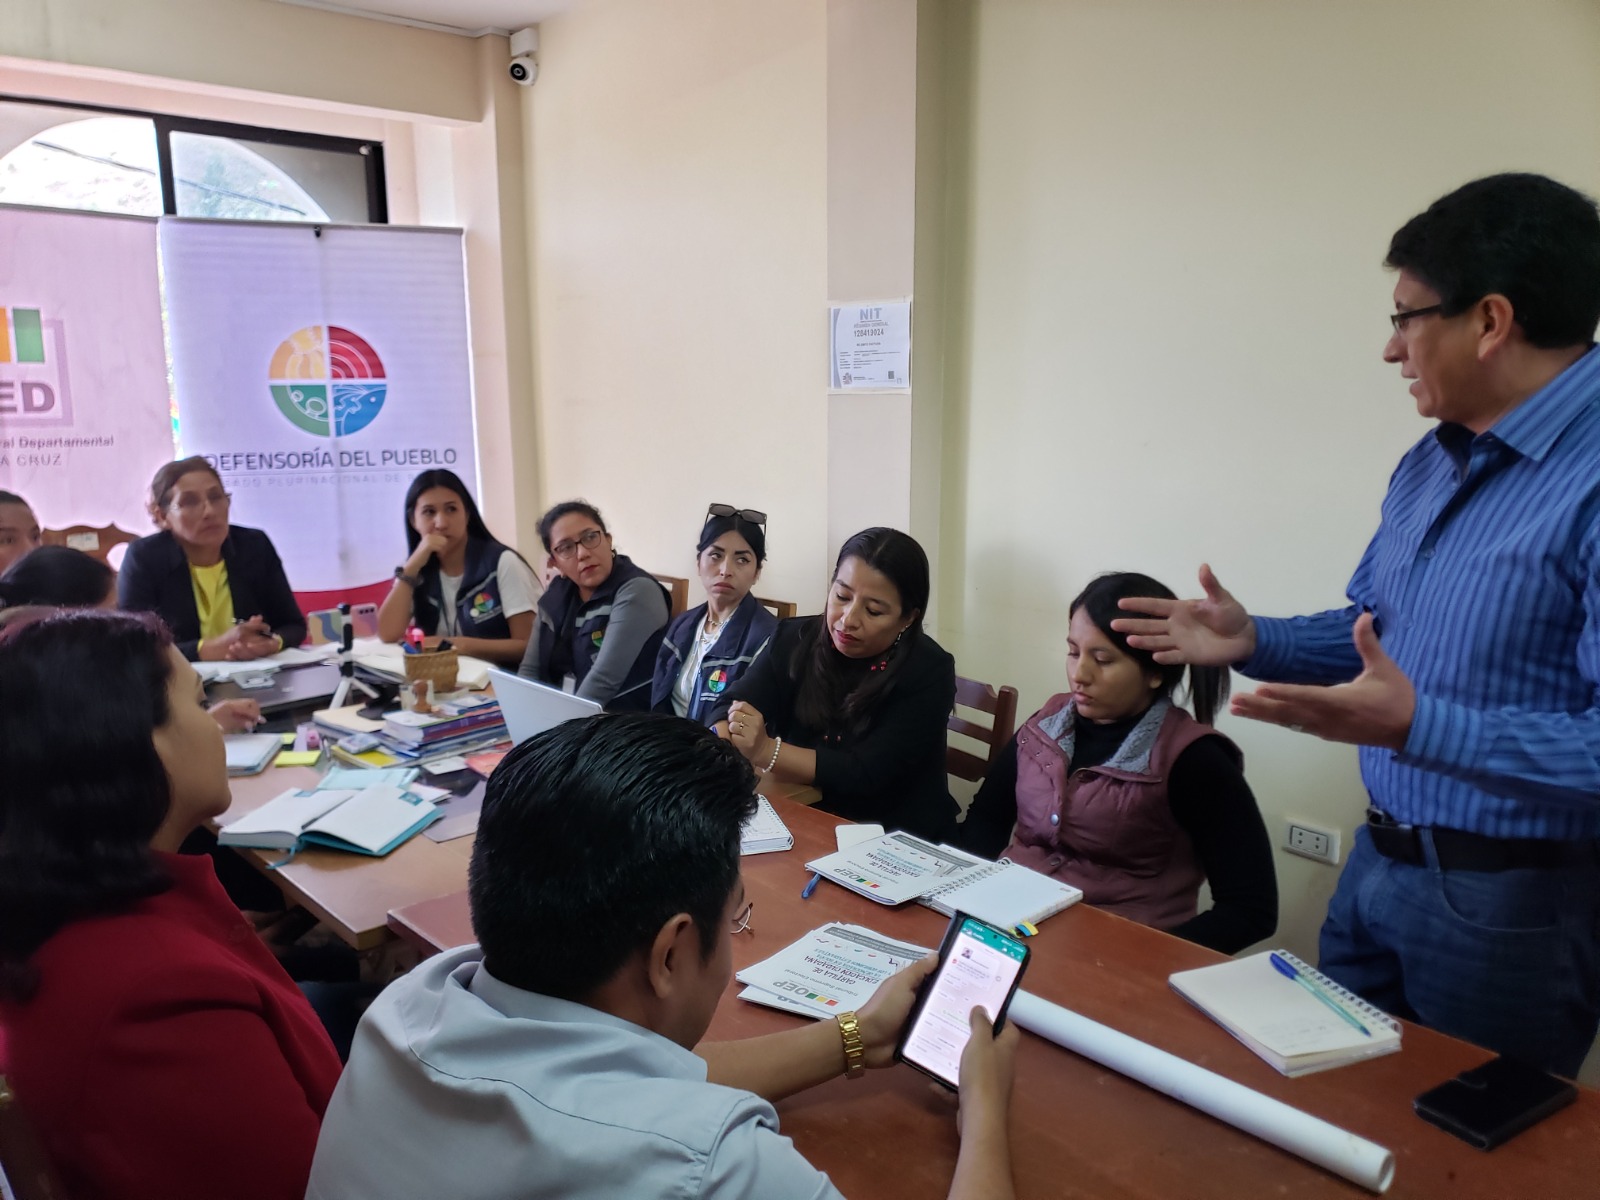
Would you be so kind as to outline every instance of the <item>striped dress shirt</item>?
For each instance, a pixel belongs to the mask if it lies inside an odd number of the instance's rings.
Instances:
[[[1425,436],[1400,460],[1382,507],[1382,520],[1348,587],[1349,607],[1292,619],[1256,618],[1257,650],[1238,670],[1261,680],[1330,684],[1349,681],[1362,669],[1351,638],[1360,612],[1372,610],[1383,646],[1416,687],[1416,713],[1403,751],[1364,745],[1359,751],[1363,779],[1374,804],[1404,823],[1450,827],[1498,837],[1583,838],[1600,836],[1600,348],[1589,352],[1481,435],[1445,422]]]

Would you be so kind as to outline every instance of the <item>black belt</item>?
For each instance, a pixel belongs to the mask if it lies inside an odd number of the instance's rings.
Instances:
[[[1446,870],[1493,871],[1523,868],[1550,868],[1600,864],[1600,839],[1539,839],[1499,838],[1443,827],[1425,827],[1402,824],[1376,808],[1368,808],[1367,826],[1373,847],[1385,857],[1413,865],[1425,864],[1424,833],[1431,839],[1439,866]]]

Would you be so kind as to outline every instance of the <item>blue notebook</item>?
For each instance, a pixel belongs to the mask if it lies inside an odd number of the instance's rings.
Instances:
[[[393,785],[378,785],[357,791],[336,789],[290,790],[226,826],[218,834],[219,844],[239,847],[296,851],[312,844],[372,856],[384,856],[444,815],[432,802],[415,799]]]

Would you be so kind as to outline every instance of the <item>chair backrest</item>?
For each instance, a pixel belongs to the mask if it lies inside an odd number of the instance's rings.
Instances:
[[[987,751],[982,757],[952,745],[947,746],[947,773],[975,783],[983,778],[995,756],[1009,741],[1014,733],[1018,700],[1018,691],[1008,684],[997,689],[988,684],[958,676],[956,680],[956,708],[946,723],[950,732],[968,737],[986,745]],[[991,725],[987,728],[960,715],[961,707],[992,715]]]
[[[769,599],[758,596],[756,598],[758,603],[771,610],[780,620],[797,616],[797,606],[796,602]]]
[[[670,595],[670,618],[676,618],[688,609],[689,579],[662,574],[653,574],[656,580],[669,589]]]
[[[21,1110],[15,1094],[8,1086],[4,1077],[0,1075],[0,1169],[17,1200],[66,1200],[66,1193],[46,1156],[34,1130]]]
[[[101,527],[76,525],[62,529],[46,529],[42,531],[42,543],[52,545],[62,545],[79,550],[109,565],[108,555],[115,546],[136,541],[141,536],[123,530],[113,524]]]

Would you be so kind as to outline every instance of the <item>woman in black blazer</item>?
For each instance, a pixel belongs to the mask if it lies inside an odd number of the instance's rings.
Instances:
[[[930,572],[925,552],[911,536],[889,528],[872,528],[853,536],[841,548],[823,615],[783,620],[767,646],[712,711],[710,719],[756,769],[783,782],[813,786],[822,793],[817,807],[855,821],[870,821],[940,842],[953,834],[957,812],[946,777],[946,723],[955,700],[955,660],[924,632],[922,620],[930,595]]]
[[[307,629],[271,540],[263,531],[229,524],[230,498],[213,466],[197,456],[163,465],[152,482],[149,508],[161,531],[129,545],[118,579],[118,603],[124,610],[157,612],[170,628],[179,649],[188,660],[250,660],[302,643]]]

